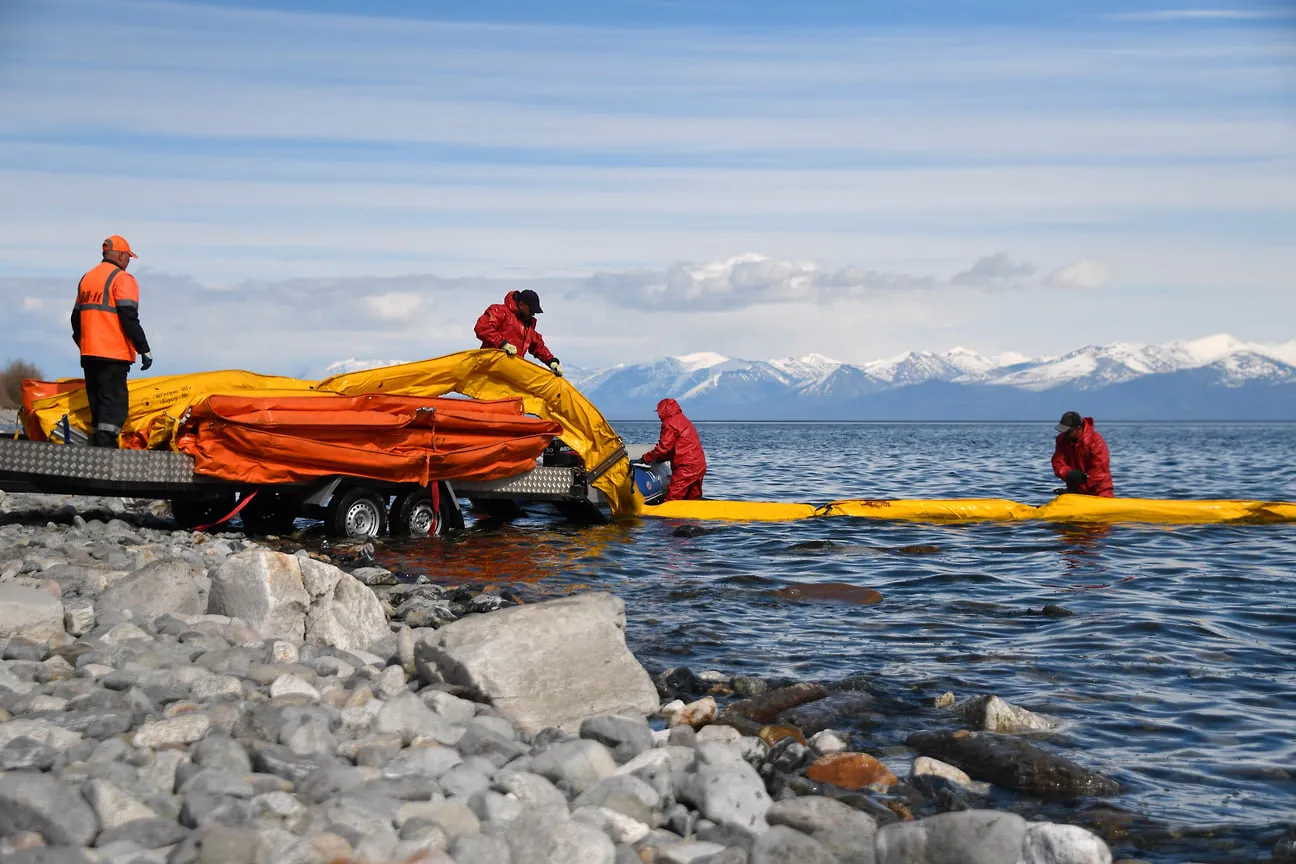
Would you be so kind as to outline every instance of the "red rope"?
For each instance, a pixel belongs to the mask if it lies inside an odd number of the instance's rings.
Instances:
[[[255,490],[249,495],[242,497],[238,504],[227,515],[220,519],[209,524],[197,527],[193,530],[201,532],[226,522],[231,519],[236,515],[257,495],[259,490]]]
[[[434,510],[429,536],[435,535],[440,519],[440,483],[435,481],[431,483],[430,492]]]

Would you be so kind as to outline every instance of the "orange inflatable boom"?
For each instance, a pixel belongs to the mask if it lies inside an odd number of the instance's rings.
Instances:
[[[385,483],[426,485],[439,480],[497,480],[531,470],[547,444],[563,430],[557,422],[524,416],[521,398],[486,401],[368,394],[364,395],[212,396],[194,405],[182,419],[175,439],[177,449],[195,458],[195,474],[251,485],[300,483],[332,475],[347,475]]]

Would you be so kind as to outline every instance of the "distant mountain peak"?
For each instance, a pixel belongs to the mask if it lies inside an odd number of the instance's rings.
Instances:
[[[363,371],[397,365],[401,365],[407,362],[403,360],[390,360],[349,358],[344,360],[337,361],[328,365],[325,370],[325,377],[329,377],[352,372]]]
[[[699,352],[690,354],[677,356],[670,358],[677,361],[688,371],[698,371],[711,368],[728,362],[729,358],[715,352]]]

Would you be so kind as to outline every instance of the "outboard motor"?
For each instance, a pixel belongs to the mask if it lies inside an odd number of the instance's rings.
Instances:
[[[649,465],[641,463],[632,463],[631,468],[634,485],[644,499],[646,504],[653,505],[661,503],[665,497],[671,472],[668,463],[657,463]]]

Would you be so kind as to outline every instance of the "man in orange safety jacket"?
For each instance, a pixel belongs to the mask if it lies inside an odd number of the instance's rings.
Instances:
[[[103,261],[84,275],[79,283],[76,303],[71,315],[73,338],[79,348],[92,420],[90,446],[116,448],[122,427],[127,418],[129,401],[127,382],[128,370],[139,352],[142,371],[153,365],[149,345],[138,316],[139,288],[135,278],[126,273],[130,258],[138,258],[124,238],[115,234],[102,242]]]

